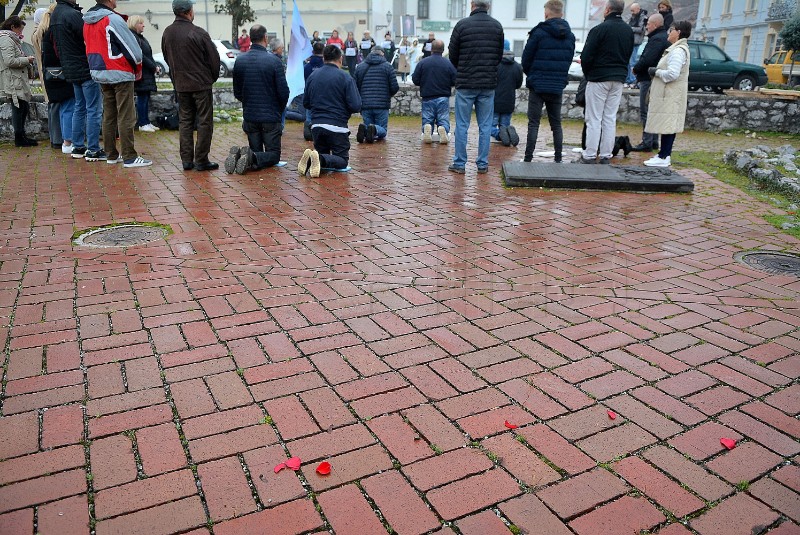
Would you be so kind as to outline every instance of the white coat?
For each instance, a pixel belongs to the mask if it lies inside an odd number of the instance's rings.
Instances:
[[[667,49],[656,67],[656,72],[650,87],[648,116],[644,130],[649,133],[656,134],[675,134],[683,132],[687,106],[690,55],[686,38],[679,40]]]

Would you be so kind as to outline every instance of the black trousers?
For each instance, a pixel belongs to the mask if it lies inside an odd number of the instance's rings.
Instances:
[[[12,115],[11,119],[15,137],[15,142],[20,142],[26,139],[25,130],[25,123],[28,116],[30,107],[29,102],[19,98],[18,102],[19,106],[14,106],[13,102],[11,107]]]
[[[280,122],[276,123],[262,123],[243,121],[242,128],[247,135],[249,147],[254,152],[254,169],[260,169],[273,166],[280,161],[281,147],[282,126]]]
[[[180,156],[183,163],[207,164],[213,135],[213,97],[211,87],[207,90],[195,92],[178,92]],[[195,124],[197,124],[197,140],[195,144],[194,135]]]
[[[351,146],[349,139],[349,133],[339,133],[331,131],[321,127],[312,128],[313,141],[315,149],[319,152],[321,165],[323,168],[342,169],[348,167],[349,155],[349,150]]]
[[[525,161],[531,161],[537,140],[543,105],[546,108],[548,119],[553,136],[556,161],[562,161],[563,137],[563,133],[561,121],[561,106],[562,94],[547,94],[530,92],[529,96],[528,119],[528,127],[526,147],[524,157]]]

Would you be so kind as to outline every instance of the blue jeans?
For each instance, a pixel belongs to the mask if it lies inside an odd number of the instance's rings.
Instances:
[[[490,145],[491,124],[494,112],[494,89],[457,89],[455,99],[455,118],[456,122],[455,137],[455,150],[453,166],[464,169],[467,159],[467,138],[473,105],[474,106],[479,130],[478,155],[476,161],[478,168],[487,168]]]
[[[492,137],[499,141],[500,140],[499,135],[500,127],[506,127],[510,126],[511,114],[509,113],[500,114],[495,112],[493,115],[493,125],[491,133]]]
[[[150,124],[149,113],[150,92],[136,92],[136,99],[137,126],[145,126]]]
[[[61,128],[61,133],[63,141],[73,141],[73,135],[72,131],[73,127],[73,120],[75,105],[75,98],[70,98],[70,99],[62,101],[59,108],[59,113]]]
[[[101,96],[99,85],[91,79],[80,84],[73,84],[75,99],[75,106],[72,127],[73,140],[76,148],[86,148],[90,151],[95,152],[100,150],[99,139],[103,112]]]
[[[449,135],[450,129],[450,118],[449,97],[439,97],[422,102],[422,107],[421,112],[423,129],[426,124],[430,124],[434,132],[437,126],[442,126]]]
[[[632,52],[629,62],[628,69],[628,74],[626,78],[625,83],[630,84],[636,84],[636,77],[633,73],[632,69],[638,60],[639,55],[638,51],[641,45],[635,45]]]
[[[377,141],[386,137],[388,127],[389,111],[388,109],[362,109],[361,114],[364,124],[367,126],[371,124],[375,126],[376,134],[375,138]]]

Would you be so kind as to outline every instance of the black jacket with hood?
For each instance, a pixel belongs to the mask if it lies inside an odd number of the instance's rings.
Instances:
[[[75,2],[68,0],[57,0],[57,5],[51,16],[50,28],[52,33],[54,48],[62,67],[65,78],[68,82],[81,84],[91,79],[83,33],[84,22],[80,8]]]
[[[495,113],[502,114],[514,113],[516,103],[516,89],[521,87],[523,79],[523,68],[515,61],[513,51],[504,51],[503,57],[497,69],[498,73],[498,83],[495,90],[494,109]]]
[[[550,18],[540,23],[529,32],[529,38],[522,56],[522,68],[526,74],[526,86],[536,93],[545,94],[561,94],[568,83],[568,73],[575,51],[575,38],[567,21],[562,18]]]

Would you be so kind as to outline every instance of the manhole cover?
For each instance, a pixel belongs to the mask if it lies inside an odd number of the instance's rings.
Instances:
[[[122,225],[106,228],[96,229],[83,234],[74,241],[77,245],[102,248],[103,247],[128,247],[140,245],[162,239],[167,235],[166,229],[159,227],[135,225]]]
[[[793,275],[800,278],[800,257],[791,254],[762,251],[751,251],[749,252],[737,253],[734,258],[738,261],[748,266],[758,270],[772,274],[781,275]]]

